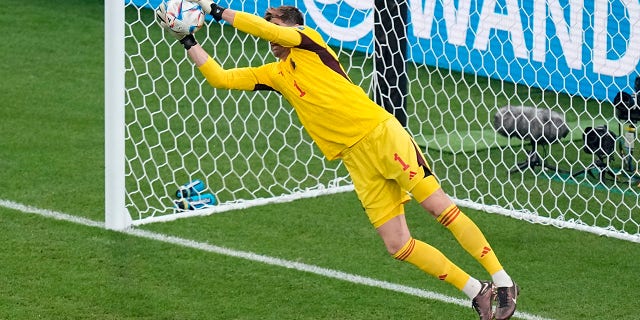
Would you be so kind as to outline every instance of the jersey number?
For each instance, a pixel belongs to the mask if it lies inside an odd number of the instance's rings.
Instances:
[[[306,92],[301,89],[298,85],[296,81],[294,79],[294,87],[298,90],[300,98],[301,96],[302,98],[305,94],[306,96]]]
[[[402,170],[405,171],[408,169],[409,169],[410,166],[404,162],[402,158],[401,159],[397,153],[394,153],[394,160],[398,162],[402,166]]]

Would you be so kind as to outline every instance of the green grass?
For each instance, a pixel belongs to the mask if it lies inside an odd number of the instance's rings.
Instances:
[[[475,319],[472,309],[331,279],[307,273],[135,237],[104,230],[26,214],[2,208],[3,223],[0,278],[0,318],[13,319],[305,319],[395,319],[401,309],[404,319]],[[150,225],[144,229],[226,247],[334,269],[463,298],[455,289],[425,275],[412,266],[390,259],[360,210],[353,194],[341,194],[332,197],[332,204],[325,197],[203,217]],[[636,258],[640,253],[640,247],[636,244],[574,231],[532,224],[498,216],[469,211],[469,215],[482,227],[506,266],[522,287],[521,311],[556,319],[635,319],[638,301],[632,298],[638,280]],[[440,248],[454,261],[473,274],[486,278],[478,264],[460,249],[450,235],[412,204],[408,218],[415,237],[421,238]]]
[[[472,309],[283,268],[25,213],[0,206],[0,319],[476,319]],[[19,35],[6,33],[0,52],[0,93],[2,125],[0,131],[0,198],[103,222],[104,208],[103,1],[71,0],[59,3],[53,19],[46,0],[27,2],[5,1],[0,4],[0,19],[6,26],[21,26]],[[468,209],[464,210],[482,228],[507,269],[523,288],[519,311],[555,319],[637,319],[640,302],[634,298],[640,278],[638,271],[639,244],[581,232],[534,224]],[[456,289],[426,276],[411,266],[391,259],[365,217],[353,192],[146,226],[142,229],[337,270],[464,298]],[[453,237],[412,203],[408,207],[408,219],[414,236],[439,248],[455,262],[478,278],[487,277],[478,264],[459,248]],[[452,161],[464,169],[470,164],[461,157],[432,154],[438,168]],[[472,196],[484,188],[497,188],[504,202],[512,200],[514,191],[500,184],[491,184],[469,192]],[[532,188],[542,188],[526,174],[514,178]],[[478,161],[488,158],[495,164],[502,156],[489,151],[478,155]],[[450,184],[470,183],[471,168]],[[588,206],[578,197],[565,204],[578,209]],[[564,185],[556,180],[548,188],[557,193]],[[600,195],[580,190],[586,200]],[[440,76],[434,70],[432,81]],[[606,203],[606,211],[615,204]],[[504,178],[495,173],[496,181]]]

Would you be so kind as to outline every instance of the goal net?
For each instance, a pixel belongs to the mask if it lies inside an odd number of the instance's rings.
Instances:
[[[306,24],[320,31],[337,52],[350,77],[377,99],[394,100],[379,91],[381,85],[391,85],[401,95],[394,107],[406,116],[406,127],[416,137],[444,188],[460,205],[539,223],[572,228],[640,242],[640,180],[638,171],[640,144],[636,135],[636,77],[640,72],[640,4],[633,0],[569,0],[523,1],[511,0],[411,0],[405,1],[315,0],[246,1],[228,0],[220,5],[260,15],[268,8],[285,4],[298,6],[305,15]],[[155,24],[153,11],[159,0],[126,0],[122,3],[108,1],[105,13],[106,79],[107,227],[117,228],[352,190],[350,179],[339,161],[326,161],[303,130],[291,107],[275,93],[230,91],[211,88],[186,56],[185,50]],[[195,37],[225,68],[255,66],[274,61],[266,42],[242,33],[227,25],[209,21]],[[495,115],[504,106],[522,106],[536,110],[548,110],[560,115],[567,132],[556,141],[541,143],[523,136],[503,136],[496,130]],[[205,183],[205,192],[215,195],[218,204],[190,210],[175,207],[176,189],[197,178]],[[613,150],[603,156],[587,147],[587,129],[603,126],[613,135]],[[402,44],[404,65],[384,64],[386,57],[377,50],[398,42]],[[406,8],[402,28],[377,19],[383,12],[396,12]],[[606,139],[597,136],[598,151]],[[528,123],[529,132],[538,128]]]

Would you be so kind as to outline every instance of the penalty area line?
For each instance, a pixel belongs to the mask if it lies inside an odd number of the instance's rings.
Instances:
[[[154,240],[180,246],[252,261],[310,273],[356,284],[379,288],[429,299],[470,308],[470,301],[453,297],[430,291],[380,280],[358,275],[312,265],[263,255],[251,252],[236,250],[174,236],[138,229],[125,229],[118,232],[137,237]],[[9,209],[28,214],[34,214],[45,217],[74,223],[91,227],[104,228],[104,223],[60,212],[38,208],[6,200],[0,199],[0,206]],[[516,311],[513,317],[528,320],[552,320],[524,312]]]

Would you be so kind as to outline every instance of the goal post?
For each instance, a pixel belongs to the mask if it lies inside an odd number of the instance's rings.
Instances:
[[[407,110],[406,106],[408,91],[408,85],[406,69],[407,46],[407,25],[408,5],[406,1],[383,0],[374,0],[374,58],[375,76],[373,93],[374,101],[396,117],[403,126],[407,126]]]
[[[487,0],[482,1],[410,0],[401,1],[369,0],[303,0],[253,1],[226,0],[226,7],[262,15],[268,6],[295,5],[305,14],[306,24],[319,31],[338,54],[351,79],[386,107],[401,108],[406,116],[406,126],[426,154],[442,185],[459,205],[542,224],[576,229],[640,243],[640,140],[634,131],[640,118],[639,94],[633,82],[640,73],[640,5],[637,1]],[[188,59],[183,48],[164,36],[154,21],[153,10],[160,0],[105,1],[105,66],[106,226],[114,229],[265,204],[353,190],[348,174],[339,161],[327,161],[307,136],[290,106],[274,93],[213,90]],[[252,66],[274,61],[266,42],[242,33],[227,25],[209,21],[195,37],[226,68]],[[500,107],[521,106],[560,113],[569,131],[561,140],[534,148],[530,140],[500,136],[493,121]],[[177,187],[196,179],[204,181],[207,192],[216,196],[217,205],[194,210],[181,210],[174,205]],[[604,126],[616,136],[614,149],[602,166],[595,154],[586,152],[585,129]],[[407,16],[383,17],[389,22],[376,23],[376,5],[398,4],[397,10],[383,10]],[[523,171],[512,171],[517,164],[537,158],[562,170],[552,171],[533,163]],[[407,46],[402,62],[376,59],[390,54]],[[393,41],[406,36],[390,53],[379,49]],[[639,114],[622,119],[617,107],[628,106],[623,112]],[[624,91],[623,104],[614,99]],[[395,92],[396,98],[386,96],[384,91]],[[602,171],[612,172],[612,177],[601,176]],[[379,88],[382,81],[390,88]],[[391,22],[404,21],[402,27]]]
[[[125,104],[125,51],[124,47],[125,31],[125,20],[124,16],[125,8],[124,2],[120,0],[105,0],[105,7],[105,114],[105,227],[109,229],[123,229],[131,225],[131,219],[125,205],[125,114],[124,110]]]

